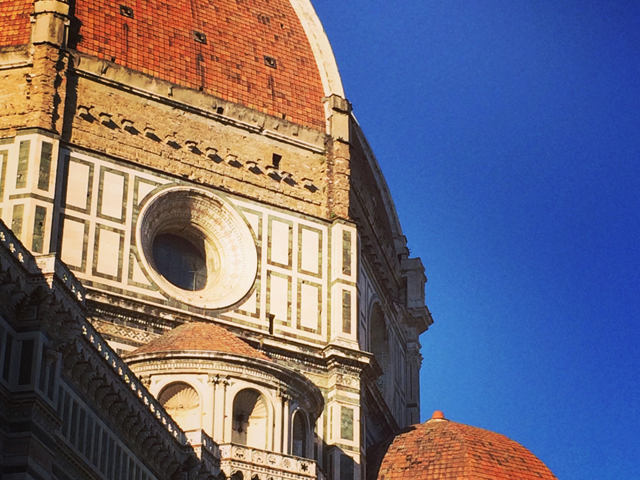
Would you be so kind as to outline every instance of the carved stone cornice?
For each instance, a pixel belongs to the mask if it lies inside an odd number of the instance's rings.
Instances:
[[[298,372],[271,361],[229,353],[206,351],[190,351],[186,352],[172,352],[132,354],[127,357],[127,362],[134,373],[141,377],[159,373],[176,373],[182,371],[190,372],[195,369],[209,373],[209,381],[215,385],[224,383],[236,378],[241,378],[265,386],[287,392],[301,404],[306,404],[318,415],[322,412],[324,405],[324,400],[320,391],[311,381]]]
[[[34,259],[0,220],[0,310],[8,323],[22,332],[32,331],[47,331],[46,354],[60,358],[62,378],[57,379],[71,386],[80,399],[98,413],[113,430],[159,479],[171,479],[183,466],[198,463],[194,450],[188,443],[184,433],[108,344],[95,330],[87,320],[84,289],[67,268],[53,255],[45,255]],[[33,402],[25,404],[25,394],[44,407],[47,403],[33,390],[23,393],[8,390],[0,399],[5,407],[21,399],[23,408],[9,408],[6,412],[25,414],[24,421],[30,421],[46,432],[58,431],[60,418],[49,408],[31,408]],[[69,475],[73,478],[90,478],[77,470],[81,467],[68,456],[60,455],[60,464],[69,463]],[[219,470],[212,470],[207,473],[215,476]]]

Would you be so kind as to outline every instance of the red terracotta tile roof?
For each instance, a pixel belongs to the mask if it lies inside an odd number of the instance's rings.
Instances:
[[[211,323],[197,322],[189,322],[169,331],[160,337],[133,351],[127,356],[151,353],[162,353],[188,351],[205,351],[229,353],[266,360],[270,360],[267,356],[250,346],[225,328]]]
[[[256,0],[249,2],[233,0],[149,0],[125,0],[118,2],[107,0],[76,0],[75,16],[79,21],[79,30],[70,39],[70,45],[80,51],[186,87],[204,91],[223,99],[282,118],[283,113],[290,122],[325,131],[325,118],[322,100],[324,93],[318,68],[309,42],[298,17],[288,0]],[[120,4],[131,8],[132,19],[122,14]],[[204,43],[196,41],[196,31],[205,35]],[[266,56],[275,59],[275,68],[268,66]]]
[[[451,480],[455,479],[476,480],[557,480],[556,476],[535,456],[523,446],[501,434],[447,420],[435,414],[432,419],[422,424],[414,426],[408,431],[397,436],[387,451],[379,471],[378,480],[398,480],[402,479],[423,480]]]
[[[33,11],[33,0],[3,0],[0,4],[0,47],[26,45],[30,40],[31,28],[30,19],[30,15]]]

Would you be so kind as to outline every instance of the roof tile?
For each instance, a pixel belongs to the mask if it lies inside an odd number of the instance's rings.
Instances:
[[[235,354],[265,360],[270,360],[267,356],[252,347],[223,327],[211,323],[197,322],[189,322],[169,331],[160,337],[133,351],[128,356],[141,354],[198,351],[218,352]]]
[[[432,419],[422,424],[414,426],[394,439],[384,457],[379,471],[378,480],[392,480],[408,478],[415,480],[452,480],[456,479],[475,480],[557,480],[556,476],[534,455],[526,448],[503,435],[483,429],[449,421],[435,414]]]
[[[259,0],[250,2],[195,0],[129,0],[122,2],[103,0],[76,0],[75,13],[79,27],[70,42],[77,50],[186,87],[206,92],[232,102],[299,124],[325,131],[325,116],[322,101],[324,90],[315,57],[302,25],[289,0]],[[121,14],[120,4],[133,9],[133,19]],[[195,40],[195,31],[206,35],[205,44]],[[274,58],[276,62],[274,69],[265,58]]]

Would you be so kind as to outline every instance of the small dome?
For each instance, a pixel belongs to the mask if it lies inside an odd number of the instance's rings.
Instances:
[[[265,360],[270,360],[267,356],[250,346],[231,332],[220,326],[211,323],[197,322],[191,322],[182,325],[153,340],[128,354],[127,357],[137,356],[143,354],[198,351],[203,352],[218,352],[235,354]]]
[[[513,480],[557,480],[556,476],[534,455],[525,447],[501,434],[447,420],[440,411],[436,411],[430,420],[422,424],[413,426],[396,437],[384,456],[379,472],[378,480],[398,480],[408,478],[415,480],[452,480],[456,479],[477,480]]]

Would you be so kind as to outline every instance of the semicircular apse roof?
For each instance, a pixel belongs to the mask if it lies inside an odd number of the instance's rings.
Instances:
[[[214,352],[227,353],[264,360],[270,360],[266,355],[250,346],[238,337],[221,326],[205,322],[189,322],[179,326],[133,351],[128,353],[125,357],[132,357],[145,354],[153,355],[180,352]]]

